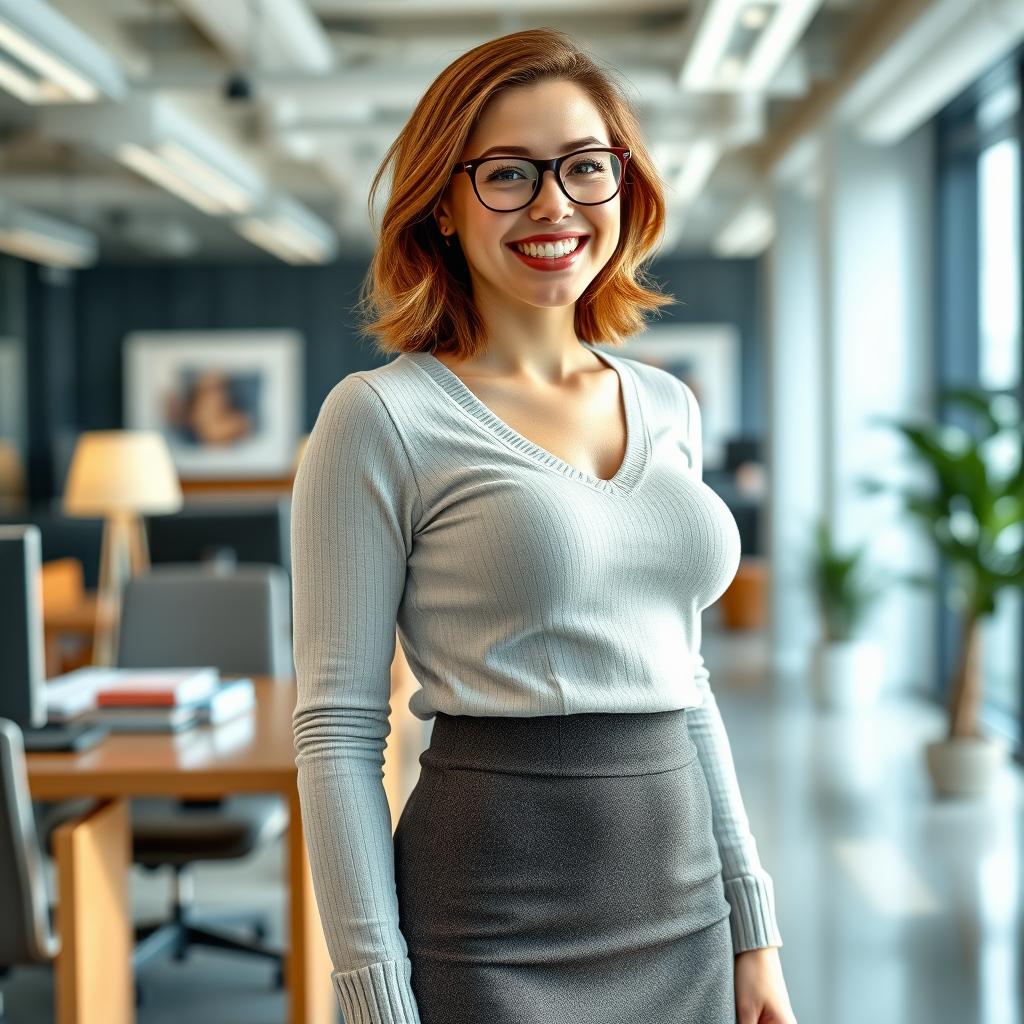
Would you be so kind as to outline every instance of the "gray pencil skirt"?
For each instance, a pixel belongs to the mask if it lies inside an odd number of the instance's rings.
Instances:
[[[421,772],[393,835],[401,929],[409,948],[413,988],[423,1024],[735,1024],[734,957],[718,849],[713,836],[710,795],[683,710],[651,713],[603,713],[512,718],[436,715],[429,748],[420,755]]]

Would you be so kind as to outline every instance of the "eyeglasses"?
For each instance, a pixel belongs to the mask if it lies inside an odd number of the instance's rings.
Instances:
[[[631,157],[631,150],[622,146],[579,150],[556,158],[545,160],[526,157],[498,156],[456,163],[452,173],[466,172],[469,176],[478,199],[487,208],[496,212],[512,212],[529,205],[539,192],[545,170],[551,170],[564,194],[573,202],[582,205],[599,205],[612,199],[620,190],[626,161]]]

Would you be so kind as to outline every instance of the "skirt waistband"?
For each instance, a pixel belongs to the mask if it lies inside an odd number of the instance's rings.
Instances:
[[[419,757],[421,765],[428,768],[463,769],[531,775],[581,777],[647,775],[682,768],[697,756],[697,749],[688,732],[685,708],[658,712],[634,713],[589,713],[527,717],[435,715],[429,746]]]

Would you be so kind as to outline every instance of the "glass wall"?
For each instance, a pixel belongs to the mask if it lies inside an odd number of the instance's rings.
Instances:
[[[990,102],[998,101],[1001,120],[992,126],[1001,137],[984,145],[978,156],[979,300],[978,373],[980,386],[990,390],[1021,389],[1021,357],[1020,144],[1013,130],[1019,93],[1014,82],[1004,86]],[[1002,592],[996,614],[986,622],[982,639],[982,668],[985,690],[991,702],[1014,718],[1019,718],[1021,709],[1020,654],[1022,647],[1022,602],[1019,590]],[[992,453],[992,465],[1005,474],[1019,457],[1020,439],[1001,438],[1001,446]]]
[[[1022,87],[1024,51],[1018,51],[943,111],[938,120],[938,196],[937,325],[940,347],[938,386],[971,386],[993,391],[1011,391],[1024,403],[1022,372],[1022,214]],[[987,727],[1008,737],[1015,746],[1018,759],[1024,757],[1024,602],[1019,589],[1002,592],[995,613],[983,624],[981,666],[984,689],[983,718]],[[943,608],[941,662],[943,688],[953,670],[961,641],[958,616]],[[1005,436],[985,454],[989,472],[1005,473],[1020,458],[1021,438]]]

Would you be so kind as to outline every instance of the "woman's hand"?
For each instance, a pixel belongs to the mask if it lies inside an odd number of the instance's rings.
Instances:
[[[737,1014],[737,1024],[797,1024],[786,989],[777,945],[743,951],[735,956],[734,974]]]

